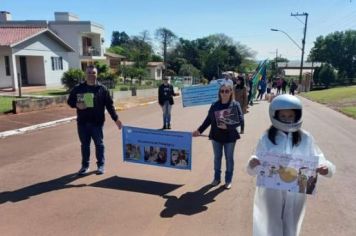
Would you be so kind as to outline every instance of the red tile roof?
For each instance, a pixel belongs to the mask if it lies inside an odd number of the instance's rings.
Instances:
[[[9,46],[22,41],[32,36],[37,34],[42,31],[46,30],[48,28],[38,27],[16,27],[0,26],[0,46]]]

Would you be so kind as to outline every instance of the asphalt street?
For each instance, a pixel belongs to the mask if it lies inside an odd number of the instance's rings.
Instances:
[[[80,147],[74,122],[0,139],[0,235],[187,235],[252,235],[252,213],[255,179],[247,175],[245,168],[248,159],[253,152],[260,136],[270,125],[267,101],[262,101],[255,104],[245,116],[246,124],[245,133],[237,143],[235,154],[235,170],[232,189],[226,191],[222,185],[213,188],[208,185],[213,179],[213,160],[211,143],[206,136],[194,138],[192,148],[192,170],[190,171],[123,162],[121,133],[108,116],[104,131],[107,163],[106,174],[99,176],[93,174],[79,178],[74,174],[80,169]],[[356,194],[355,185],[356,121],[322,105],[302,99],[305,108],[303,128],[312,133],[326,157],[337,166],[336,175],[331,179],[319,178],[317,195],[308,197],[307,208],[301,235],[356,235]],[[162,127],[161,109],[156,103],[145,106],[137,107],[119,112],[121,120],[125,125],[157,129]],[[207,113],[209,106],[183,108],[178,99],[173,108],[172,129],[182,131],[193,131],[201,124]],[[92,155],[91,169],[95,171],[95,159]]]

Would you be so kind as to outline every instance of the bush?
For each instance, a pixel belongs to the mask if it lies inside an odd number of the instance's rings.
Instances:
[[[98,75],[98,81],[105,85],[106,87],[110,88],[114,88],[118,81],[118,78],[116,74],[112,72],[104,72],[99,74]]]
[[[70,90],[77,84],[81,82],[85,79],[85,74],[82,70],[78,69],[69,69],[67,72],[63,73],[63,75],[61,79],[61,83],[69,90]]]
[[[120,87],[120,91],[128,91],[130,89],[128,87],[124,86],[125,87]]]
[[[94,64],[95,68],[96,67],[98,74],[104,73],[108,73],[110,69],[109,68],[109,67],[105,62],[101,61],[95,61]]]

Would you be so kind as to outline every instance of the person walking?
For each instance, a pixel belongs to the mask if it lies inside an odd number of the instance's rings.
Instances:
[[[238,76],[236,80],[235,91],[235,100],[240,104],[243,114],[246,114],[247,112],[248,103],[247,94],[247,90],[245,84],[244,79],[242,76]],[[240,125],[240,134],[242,134],[244,133],[245,123],[244,121],[244,123]]]
[[[253,106],[253,79],[252,75],[248,75],[247,85],[248,87],[248,104],[251,106]]]
[[[285,94],[280,95],[273,99],[269,107],[269,114],[272,125],[262,136],[259,141],[254,156],[253,154],[248,162],[247,169],[248,174],[255,176],[258,171],[258,166],[262,164],[260,158],[267,152],[278,157],[282,158],[287,155],[302,162],[306,162],[312,158],[317,156],[319,165],[315,172],[320,175],[330,177],[335,173],[335,166],[329,161],[325,159],[324,155],[316,144],[312,135],[306,131],[301,129],[302,121],[302,105],[300,100],[294,96]],[[260,187],[256,187],[253,212],[253,236],[260,236],[268,235],[279,236],[298,236],[304,216],[306,201],[306,193],[296,193],[285,190],[279,190]]]
[[[295,92],[298,86],[297,85],[295,81],[293,79],[290,84],[290,92],[289,93],[293,95],[295,95]]]
[[[196,137],[200,135],[210,126],[211,126],[209,137],[211,139],[214,153],[214,178],[211,184],[213,186],[219,185],[221,181],[221,164],[223,152],[224,151],[226,161],[225,182],[225,188],[230,190],[234,169],[234,152],[236,141],[241,138],[237,130],[238,126],[244,123],[244,117],[239,103],[234,100],[233,91],[233,86],[229,83],[225,83],[220,86],[218,100],[212,104],[204,121],[199,128],[192,133],[193,137]]]
[[[266,85],[267,87],[266,81],[265,79],[261,79],[258,83],[258,94],[256,100],[262,100],[263,98],[263,96],[266,90]]]
[[[163,83],[159,86],[158,93],[158,101],[160,106],[161,106],[163,114],[163,128],[161,129],[171,129],[171,110],[172,106],[174,103],[173,96],[175,96],[174,89],[172,85],[168,83],[168,79],[167,77],[163,77]]]
[[[281,85],[282,89],[282,94],[286,94],[287,82],[283,77],[282,82],[282,87]]]
[[[112,119],[116,124],[119,129],[121,129],[122,124],[116,112],[108,89],[103,85],[97,81],[97,69],[91,64],[86,70],[86,81],[77,85],[70,92],[67,102],[69,106],[77,110],[77,130],[81,146],[81,154],[82,156],[81,167],[78,173],[79,175],[83,175],[89,173],[90,155],[90,146],[91,140],[93,140],[96,148],[97,169],[97,174],[104,174],[105,160],[104,152],[105,150],[104,144],[103,127],[105,119],[105,107]]]

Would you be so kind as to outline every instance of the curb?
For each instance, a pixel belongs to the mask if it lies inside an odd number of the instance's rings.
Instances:
[[[76,119],[76,115],[72,117],[66,118],[54,121],[44,123],[30,126],[13,130],[8,131],[0,132],[0,138],[3,138],[15,135],[23,134],[30,131],[42,129],[55,126],[57,125],[71,122],[71,121]]]
[[[62,124],[68,123],[76,119],[77,117],[75,116],[71,116],[73,117],[70,117],[53,121],[35,125],[30,126],[12,130],[1,132],[0,133],[0,139],[2,139],[11,136],[23,134],[32,131],[47,128],[56,126]],[[151,102],[146,102],[138,104],[137,106],[144,106],[152,104],[157,103],[157,101],[149,101]],[[115,110],[119,111],[126,110],[125,108],[119,107],[115,107]]]

